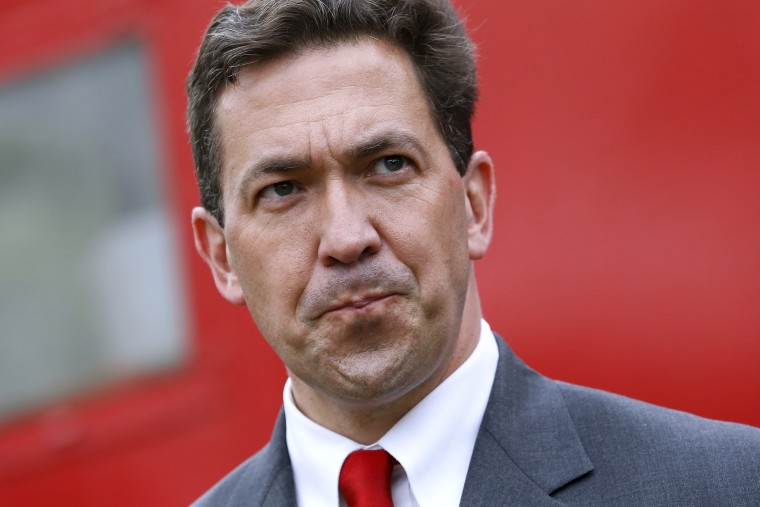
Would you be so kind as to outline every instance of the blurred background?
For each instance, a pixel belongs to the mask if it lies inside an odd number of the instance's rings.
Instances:
[[[223,301],[193,249],[188,210],[199,201],[184,123],[184,82],[206,24],[223,3],[212,0],[4,0],[0,8],[0,506],[184,506],[267,441],[278,409],[285,372],[245,312]],[[562,2],[539,0],[458,0],[478,46],[482,97],[475,122],[476,147],[490,151],[497,165],[496,237],[488,257],[476,265],[486,319],[529,364],[551,377],[597,387],[709,417],[760,426],[760,29],[760,3],[753,0],[637,0]]]

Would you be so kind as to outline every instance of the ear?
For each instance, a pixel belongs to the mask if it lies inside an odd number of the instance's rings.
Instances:
[[[219,224],[215,217],[204,208],[196,206],[192,211],[192,225],[196,249],[198,253],[210,268],[217,288],[221,295],[230,302],[237,305],[245,305],[245,300],[237,276],[231,265],[223,228]]]
[[[466,201],[468,217],[468,240],[470,259],[477,260],[484,256],[491,242],[493,221],[493,208],[495,196],[495,184],[493,162],[485,151],[477,151],[471,156],[464,179],[466,191]]]

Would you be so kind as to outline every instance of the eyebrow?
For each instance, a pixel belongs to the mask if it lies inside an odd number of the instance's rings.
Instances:
[[[387,150],[412,150],[427,163],[427,153],[419,139],[412,134],[401,132],[383,132],[378,134],[368,136],[366,140],[361,141],[345,150],[345,157],[351,161],[359,160]],[[241,197],[245,196],[250,185],[263,175],[272,174],[280,174],[312,167],[311,157],[285,156],[274,155],[255,162],[244,169],[244,174],[238,187]]]
[[[238,186],[238,189],[241,197],[245,196],[250,186],[259,178],[263,175],[272,174],[279,174],[305,168],[311,166],[311,160],[307,158],[280,156],[272,156],[255,162],[244,169],[244,174]]]
[[[401,132],[394,132],[390,133],[384,133],[371,137],[367,140],[359,143],[345,151],[348,158],[352,160],[358,160],[389,149],[411,149],[424,158],[426,152],[418,138],[410,134]]]

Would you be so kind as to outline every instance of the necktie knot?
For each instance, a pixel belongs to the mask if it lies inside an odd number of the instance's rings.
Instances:
[[[361,450],[352,452],[345,460],[341,469],[339,480],[339,489],[347,503],[348,507],[393,507],[391,492],[391,473],[396,460],[386,451],[382,449],[375,450]]]

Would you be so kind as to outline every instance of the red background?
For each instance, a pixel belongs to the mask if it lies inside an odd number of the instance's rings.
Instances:
[[[760,425],[760,124],[760,3],[750,0],[640,0],[565,2],[538,0],[459,0],[480,51],[481,100],[475,121],[476,147],[490,151],[496,163],[498,188],[495,240],[487,258],[476,265],[486,319],[527,362],[549,376],[609,390],[702,415]],[[280,403],[284,370],[257,332],[245,310],[228,305],[217,295],[207,270],[193,252],[188,211],[198,200],[184,125],[184,81],[206,24],[222,3],[208,0],[7,0],[0,11],[0,84],[81,56],[129,37],[137,37],[148,48],[163,147],[166,191],[182,243],[194,354],[191,362],[178,371],[58,403],[0,427],[0,505],[159,506],[187,504],[266,441]]]

